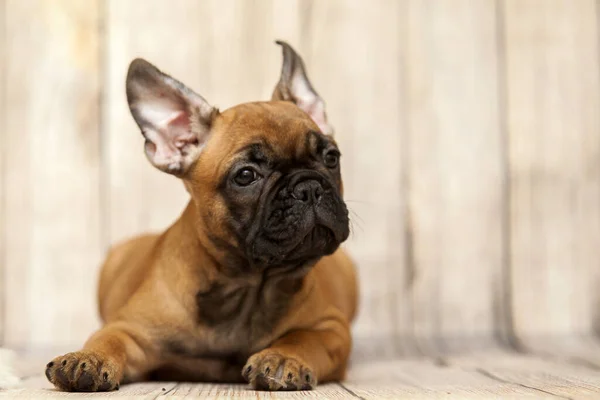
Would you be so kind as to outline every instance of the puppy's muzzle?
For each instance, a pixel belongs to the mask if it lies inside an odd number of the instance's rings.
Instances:
[[[265,264],[273,264],[289,262],[299,262],[303,260],[314,260],[324,255],[330,254],[348,237],[348,215],[347,210],[338,190],[329,179],[317,171],[309,170],[303,170],[292,173],[278,185],[272,188],[272,195],[266,205],[265,218],[261,222],[261,227],[252,243],[253,256],[257,257]]]

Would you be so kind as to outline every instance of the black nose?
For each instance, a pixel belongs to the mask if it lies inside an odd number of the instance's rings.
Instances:
[[[293,190],[292,195],[294,198],[303,202],[312,203],[314,204],[318,202],[321,197],[323,193],[323,189],[321,183],[316,180],[310,179],[312,180],[305,180],[297,183]]]

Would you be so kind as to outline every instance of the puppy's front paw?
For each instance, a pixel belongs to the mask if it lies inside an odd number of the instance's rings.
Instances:
[[[311,368],[298,358],[291,356],[287,356],[275,350],[266,349],[250,357],[243,369],[242,373],[244,378],[248,381],[253,388],[259,390],[312,390],[317,384],[315,376]]]
[[[64,391],[72,391],[89,392],[119,390],[119,376],[118,369],[112,361],[90,351],[79,351],[60,356],[56,358],[47,364],[45,373],[47,378],[57,388]]]

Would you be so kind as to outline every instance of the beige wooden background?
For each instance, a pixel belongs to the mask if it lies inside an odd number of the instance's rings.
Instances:
[[[362,289],[361,314],[355,326],[357,351],[405,354],[459,350],[499,343],[535,348],[551,342],[586,351],[600,327],[600,125],[599,7],[594,0],[212,0],[0,0],[0,343],[12,347],[78,346],[98,324],[95,302],[95,285],[99,264],[109,244],[140,232],[163,229],[177,217],[188,197],[179,181],[152,168],[142,154],[142,138],[128,112],[124,92],[124,74],[131,59],[141,55],[189,85],[222,109],[240,102],[267,99],[278,77],[281,55],[273,39],[286,39],[304,56],[312,81],[325,100],[342,149],[347,202],[353,213],[353,235],[347,245],[359,266]]]

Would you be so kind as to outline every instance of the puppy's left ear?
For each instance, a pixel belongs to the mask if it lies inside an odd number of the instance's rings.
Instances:
[[[327,116],[325,110],[325,103],[313,88],[308,78],[303,60],[290,45],[285,42],[279,40],[275,42],[282,47],[283,53],[283,62],[281,76],[272,96],[272,100],[278,100],[291,101],[310,116],[324,134],[329,135],[333,134],[333,129],[327,120]]]
[[[151,64],[143,59],[135,59],[130,65],[126,82],[126,91],[130,110],[134,118],[146,140],[145,145],[145,153],[150,162],[159,169],[165,172],[180,176],[186,173],[191,165],[197,160],[204,145],[210,136],[212,121],[218,113],[217,109],[208,104],[206,100],[178,81],[163,73]]]

